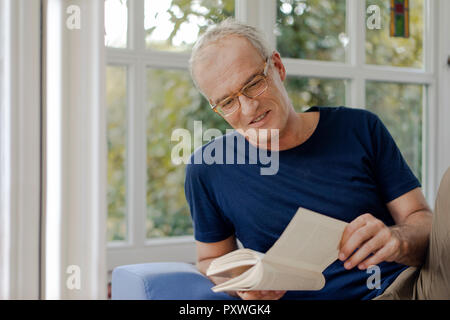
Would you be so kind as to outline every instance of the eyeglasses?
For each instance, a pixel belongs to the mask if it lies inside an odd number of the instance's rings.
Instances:
[[[214,111],[225,117],[230,115],[240,108],[241,105],[239,100],[239,96],[243,95],[247,97],[252,99],[257,97],[263,93],[267,89],[268,85],[267,80],[267,74],[269,65],[270,56],[266,61],[264,65],[264,69],[262,73],[257,75],[248,83],[237,92],[214,105],[210,98],[209,102],[212,109]]]

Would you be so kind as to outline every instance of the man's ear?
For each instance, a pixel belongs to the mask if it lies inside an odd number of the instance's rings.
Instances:
[[[280,54],[276,51],[274,51],[271,59],[274,65],[275,69],[278,73],[280,77],[281,81],[284,81],[286,77],[286,70],[282,61],[281,58]]]

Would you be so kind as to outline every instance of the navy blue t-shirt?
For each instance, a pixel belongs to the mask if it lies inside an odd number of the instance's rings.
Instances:
[[[421,185],[407,165],[393,139],[379,118],[369,111],[342,107],[312,107],[305,112],[320,111],[319,123],[310,138],[302,144],[293,148],[278,152],[279,169],[274,175],[261,175],[261,168],[269,165],[250,161],[248,157],[254,147],[245,140],[245,152],[234,142],[238,133],[234,132],[215,139],[195,151],[186,170],[185,192],[193,220],[195,238],[199,241],[209,243],[223,240],[234,234],[245,247],[264,253],[275,243],[300,206],[350,223],[361,214],[370,213],[389,226],[395,224],[385,204]],[[346,270],[339,259],[324,270],[326,285],[320,291],[288,291],[283,299],[371,299],[383,292],[406,266],[395,263],[380,262],[381,276],[381,289],[368,289],[367,281],[371,274],[357,268]],[[194,163],[193,157],[201,155],[205,148],[209,150],[223,150],[223,160],[229,152],[246,159],[244,164]]]

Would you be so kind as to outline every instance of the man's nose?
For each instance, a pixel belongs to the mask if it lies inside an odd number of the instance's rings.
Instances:
[[[239,98],[239,99],[241,106],[241,113],[244,115],[251,115],[255,113],[257,108],[259,104],[258,100],[256,99],[249,98],[244,95],[240,95]]]

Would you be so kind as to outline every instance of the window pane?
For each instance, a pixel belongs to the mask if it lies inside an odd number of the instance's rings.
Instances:
[[[108,208],[107,231],[107,241],[125,240],[127,232],[126,209],[126,156],[127,118],[127,68],[122,66],[108,66],[106,72],[107,127],[108,159],[107,175],[108,185],[107,196]]]
[[[410,10],[410,34],[409,38],[393,37],[390,36],[390,1],[382,0],[366,0],[366,6],[375,5],[380,8],[381,22],[380,29],[376,29],[371,30],[366,27],[366,63],[369,64],[395,66],[402,67],[423,68],[423,44],[424,22],[424,0],[409,0]],[[367,15],[368,19],[371,16]]]
[[[163,1],[149,0],[145,0],[145,17],[146,43],[147,47],[154,50],[175,51],[185,51],[190,49],[197,39],[199,34],[206,30],[209,25],[214,24],[226,18],[234,15],[235,0],[169,0]]]
[[[277,48],[280,53],[284,57],[318,60],[337,61],[345,62],[346,46],[348,45],[349,39],[346,33],[346,0],[277,0],[277,26],[275,30],[277,37]]]
[[[223,119],[211,110],[209,104],[198,92],[193,85],[187,71],[160,69],[148,69],[147,74],[147,168],[147,219],[146,232],[147,238],[156,237],[185,235],[193,233],[189,209],[184,195],[185,165],[174,165],[171,160],[171,150],[179,141],[171,142],[171,136],[174,129],[179,128],[189,129],[193,138],[194,121],[202,121],[203,130],[210,128],[218,128],[224,135],[228,125]],[[192,141],[189,155],[194,151]]]
[[[127,46],[128,13],[127,4],[127,0],[105,0],[105,45],[109,47],[122,48],[126,48]]]
[[[345,80],[335,79],[327,79],[309,78],[295,77],[289,76],[285,84],[288,94],[296,111],[301,112],[312,106],[341,106],[345,105]]]
[[[422,179],[422,130],[423,90],[423,85],[373,82],[367,82],[366,87],[366,101],[367,109],[377,114],[386,126],[393,137],[408,164],[420,181]]]

